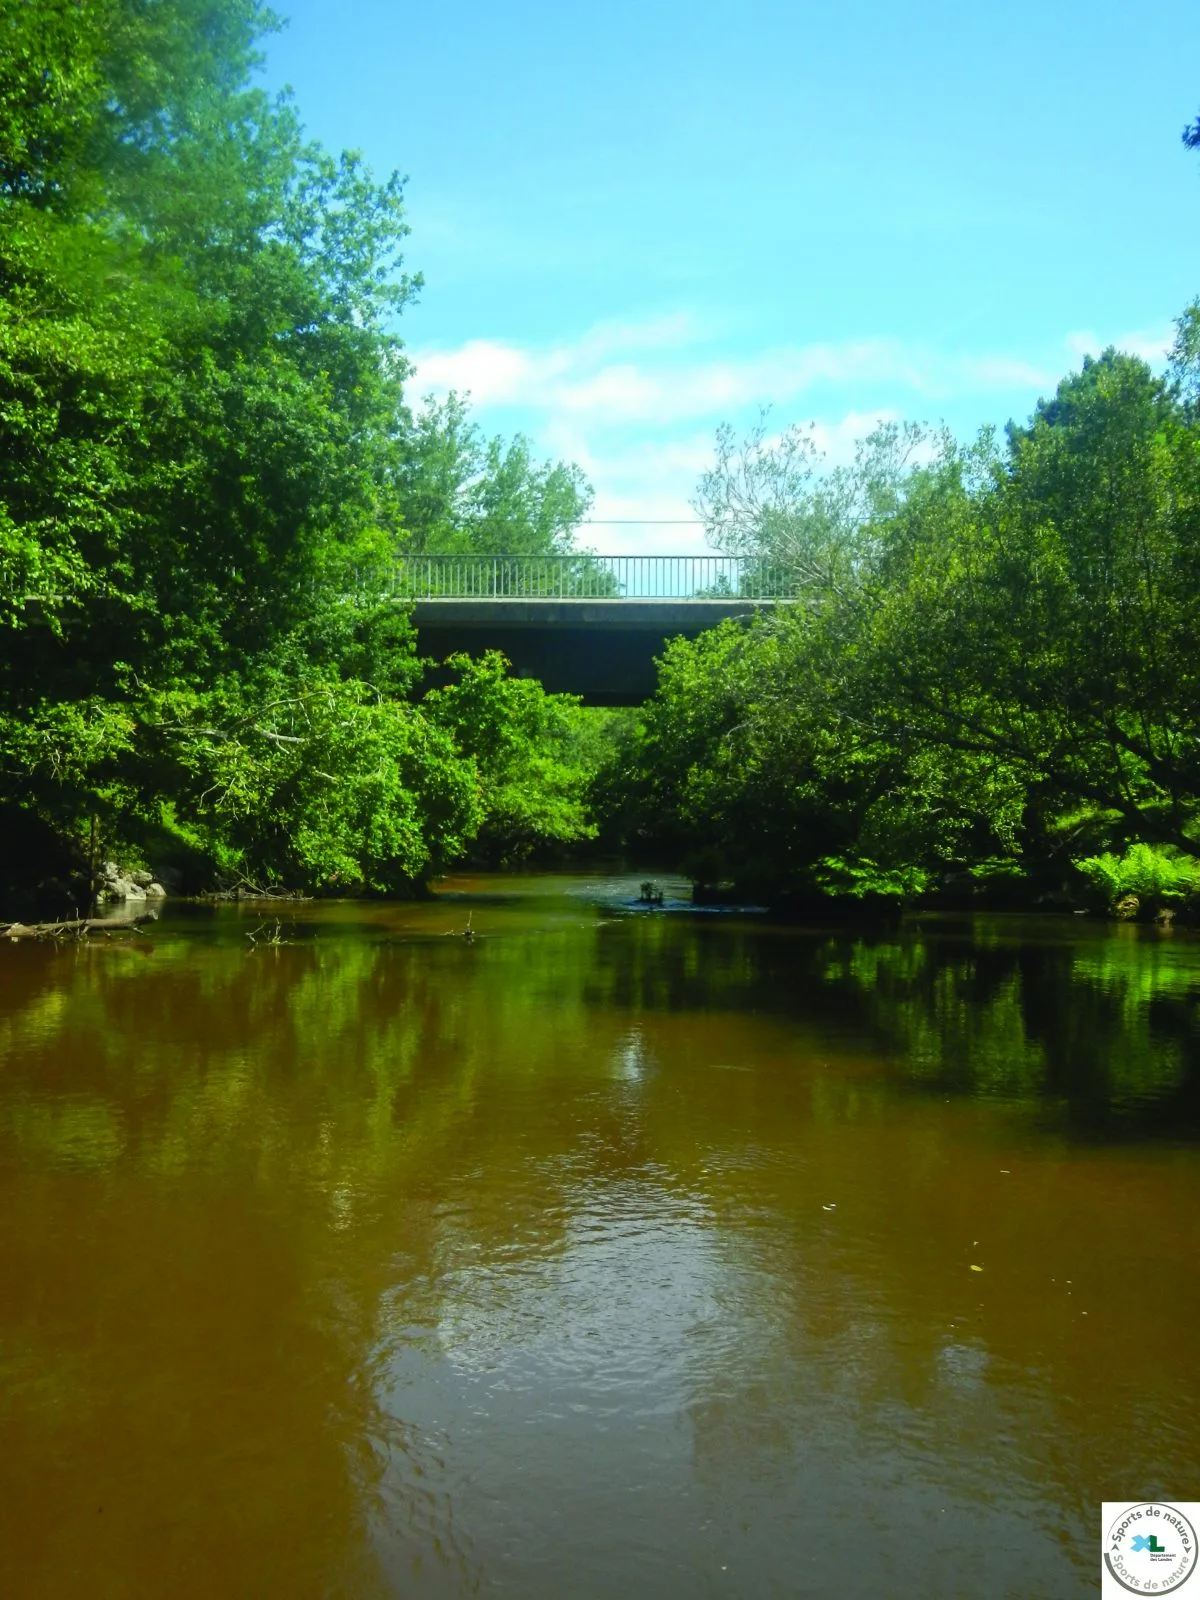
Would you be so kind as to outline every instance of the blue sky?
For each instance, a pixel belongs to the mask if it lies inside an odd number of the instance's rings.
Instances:
[[[769,404],[773,425],[811,421],[832,462],[852,454],[854,439],[883,416],[946,423],[959,435],[1021,416],[1090,350],[1111,342],[1160,360],[1175,316],[1200,290],[1200,156],[1183,151],[1179,131],[1200,109],[1200,10],[1192,0],[882,5],[876,0],[685,5],[652,0],[576,10],[543,3],[406,7],[381,0],[280,0],[290,25],[268,44],[267,81],[292,86],[307,130],[332,149],[359,148],[376,171],[408,174],[408,268],[424,272],[427,287],[402,320],[418,393],[471,390],[476,418],[488,433],[524,431],[543,455],[578,460],[595,484],[595,518],[684,518],[719,422],[745,427]],[[603,550],[704,548],[699,528],[594,526],[585,541]]]

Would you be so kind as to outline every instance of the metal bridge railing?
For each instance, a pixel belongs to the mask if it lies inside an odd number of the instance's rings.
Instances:
[[[557,598],[603,600],[667,599],[785,599],[795,597],[795,580],[783,571],[744,557],[715,555],[693,556],[624,555],[606,556],[585,553],[553,555],[418,555],[402,557],[392,570],[392,592],[414,599],[443,598]]]

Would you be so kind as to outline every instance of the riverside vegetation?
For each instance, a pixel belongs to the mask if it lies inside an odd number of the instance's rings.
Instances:
[[[969,447],[913,427],[886,427],[864,443],[853,466],[821,475],[807,433],[792,428],[771,444],[762,425],[739,444],[728,430],[719,437],[717,463],[701,484],[697,503],[719,547],[792,570],[803,600],[746,630],[731,624],[666,651],[657,694],[624,754],[626,784],[609,782],[614,804],[629,794],[628,824],[657,834],[698,879],[730,879],[753,894],[804,902],[828,896],[897,901],[922,897],[1107,907],[1129,916],[1195,912],[1200,902],[1200,393],[1200,306],[1181,317],[1169,372],[1159,378],[1141,360],[1109,351],[1066,378],[1026,425],[983,434]]]
[[[551,551],[566,547],[591,495],[577,468],[536,463],[525,442],[483,441],[459,399],[412,409],[394,320],[421,286],[402,270],[402,182],[376,182],[353,154],[334,158],[304,138],[292,105],[253,86],[257,44],[275,20],[256,0],[42,0],[5,8],[0,65],[0,879],[56,881],[62,899],[106,856],[163,870],[185,888],[232,882],[396,891],[418,882],[468,845],[495,856],[587,836],[583,771],[594,730],[574,705],[507,678],[498,659],[460,660],[450,684],[424,696],[411,626],[379,582],[397,548]]]
[[[240,882],[311,890],[405,892],[465,853],[497,862],[599,842],[681,865],[696,879],[778,902],[911,900],[932,896],[1117,907],[1125,914],[1167,915],[1200,902],[1200,684],[1194,625],[1200,588],[1200,306],[1185,311],[1167,374],[1111,350],[1067,378],[1027,424],[962,445],[943,434],[889,426],[865,442],[853,467],[824,473],[805,432],[723,434],[696,501],[716,547],[792,571],[803,599],[748,628],[732,624],[666,650],[657,694],[639,715],[595,712],[508,675],[500,657],[454,658],[448,682],[429,690],[405,611],[385,597],[383,578],[398,549],[532,553],[567,550],[591,500],[578,468],[535,461],[526,442],[482,439],[460,397],[413,406],[396,318],[421,287],[403,268],[402,180],[376,181],[352,153],[335,158],[305,139],[293,105],[254,86],[257,51],[275,18],[255,0],[42,0],[6,8],[0,74],[0,881],[69,898],[108,856],[195,890]]]

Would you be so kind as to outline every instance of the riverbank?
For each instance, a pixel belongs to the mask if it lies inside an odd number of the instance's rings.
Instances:
[[[908,903],[881,895],[785,897],[773,903],[735,886],[692,884],[666,899],[656,880],[639,879],[637,890],[625,897],[629,908],[652,912],[721,911],[764,917],[778,924],[805,927],[879,928],[899,925],[903,919],[925,916],[986,915],[1036,917],[1050,921],[1067,916],[1099,923],[1190,930],[1200,927],[1200,918],[1195,909],[1125,902],[1119,909],[1065,899],[1007,898],[1001,902],[983,897],[974,901],[952,896],[927,896]],[[0,940],[39,939],[61,941],[133,929],[158,920],[163,908],[237,906],[278,915],[298,908],[334,902],[343,906],[378,907],[435,903],[447,893],[441,879],[404,896],[326,894],[316,896],[288,890],[263,890],[243,885],[201,894],[101,900],[89,903],[95,914],[87,917],[74,908],[67,914],[37,916],[26,907],[16,916],[10,903],[0,918]]]
[[[1095,857],[1051,871],[1044,862],[1028,868],[1013,860],[994,860],[932,872],[914,867],[886,869],[869,862],[823,864],[805,887],[763,878],[711,880],[694,877],[668,855],[659,855],[651,867],[614,849],[611,841],[595,840],[569,851],[561,847],[532,853],[521,865],[506,869],[517,876],[547,872],[638,873],[641,887],[649,886],[648,905],[654,902],[657,880],[666,876],[687,887],[674,895],[700,907],[757,907],[782,920],[801,922],[873,922],[894,920],[906,912],[1069,914],[1112,921],[1200,927],[1200,864],[1145,844],[1132,845],[1124,854]],[[76,863],[64,877],[38,873],[34,855],[23,860],[23,885],[0,883],[0,921],[67,923],[92,910],[164,899],[285,903],[308,899],[423,900],[435,895],[443,874],[433,874],[381,892],[342,882],[306,889],[259,882],[238,874],[217,872],[211,863],[175,848],[160,848],[100,861],[90,870]],[[444,870],[454,873],[497,870],[494,860],[466,861]]]

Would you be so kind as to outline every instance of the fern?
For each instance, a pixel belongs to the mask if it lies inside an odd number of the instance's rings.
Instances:
[[[1200,893],[1200,862],[1163,847],[1137,843],[1129,847],[1121,857],[1110,852],[1082,859],[1074,863],[1093,888],[1104,895],[1110,905],[1130,894],[1144,902],[1159,903],[1180,902]]]

